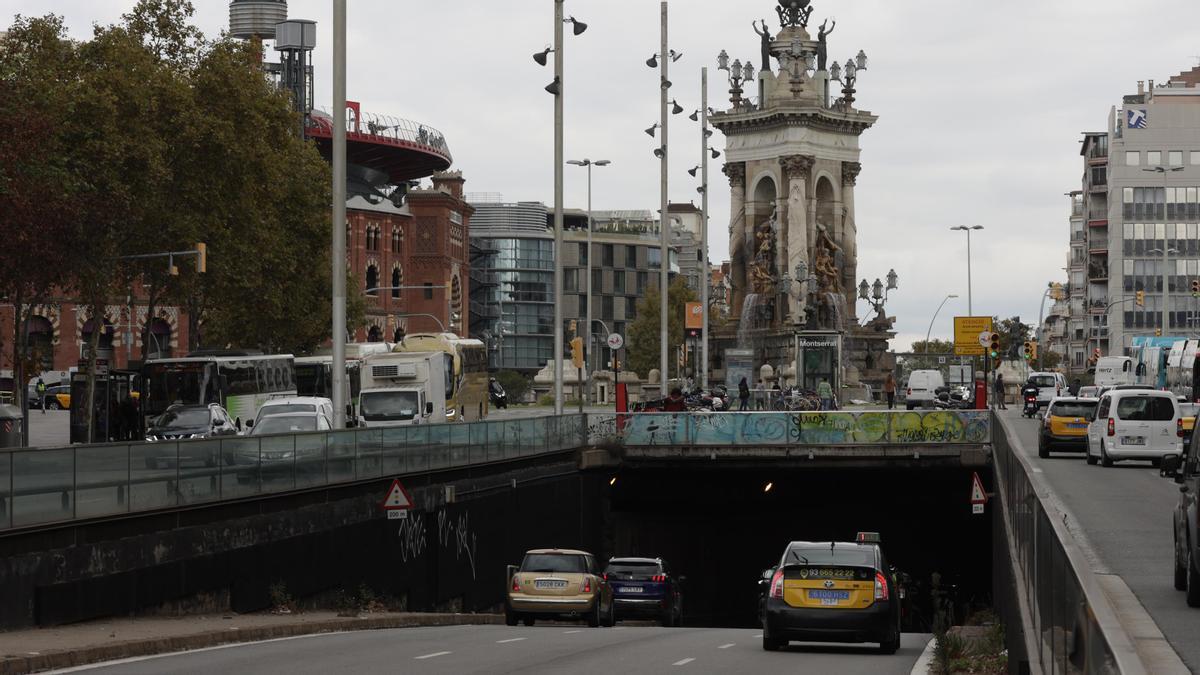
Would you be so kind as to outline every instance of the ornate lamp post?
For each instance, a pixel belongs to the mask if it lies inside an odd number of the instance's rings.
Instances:
[[[848,59],[844,67],[835,62],[830,69],[830,78],[844,84],[842,101],[846,107],[852,107],[855,100],[854,95],[856,93],[855,84],[860,71],[867,71],[868,59],[864,51],[860,50],[854,59]]]
[[[883,281],[877,278],[873,284],[868,284],[866,279],[861,280],[858,286],[859,299],[866,300],[880,316],[884,316],[884,309],[890,290],[898,289],[898,276],[893,268],[886,276],[886,287]]]
[[[730,101],[734,108],[741,107],[745,102],[742,96],[744,91],[742,85],[746,82],[754,79],[756,72],[752,63],[748,61],[744,64],[737,58],[731,64],[727,52],[723,49],[717,57],[718,69],[726,72],[731,87],[729,91],[731,95]]]

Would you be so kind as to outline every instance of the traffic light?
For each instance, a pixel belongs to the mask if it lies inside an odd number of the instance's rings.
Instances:
[[[1034,343],[1031,341],[1025,341],[1023,348],[1023,355],[1026,360],[1032,360],[1034,357]]]
[[[580,337],[575,337],[570,342],[570,346],[573,365],[577,368],[582,368],[584,364],[583,345],[583,339]]]
[[[1035,340],[1030,342],[1030,351],[1029,360],[1033,361],[1037,360],[1038,356],[1038,350],[1039,346],[1037,341]]]
[[[1135,294],[1135,304],[1139,307],[1145,307],[1145,291],[1141,290],[1137,290]]]
[[[994,359],[999,358],[1000,354],[1000,335],[996,332],[992,332],[990,338],[990,356]]]
[[[1161,337],[1163,333],[1161,328],[1156,328],[1155,331],[1155,337]]]
[[[1094,349],[1092,358],[1094,362],[1098,362],[1102,355],[1101,349],[1097,347]]]
[[[1193,297],[1200,297],[1200,279],[1194,279],[1191,283],[1191,289]]]
[[[206,244],[202,242],[196,244],[195,248],[197,255],[196,269],[197,273],[206,273],[207,261],[207,253]]]

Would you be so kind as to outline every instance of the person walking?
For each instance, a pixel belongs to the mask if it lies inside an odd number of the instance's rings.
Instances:
[[[1078,396],[1080,390],[1082,385],[1080,378],[1075,378],[1071,384],[1068,389],[1070,396]]]
[[[887,402],[887,409],[891,411],[894,407],[896,388],[896,383],[893,372],[889,372],[886,377],[883,387]]]
[[[817,393],[821,403],[821,410],[828,411],[833,409],[833,394],[831,384],[823,377],[818,384],[817,389]]]
[[[35,389],[39,404],[42,414],[46,414],[46,410],[47,404],[45,398],[46,386],[43,380],[39,377],[35,385]]]
[[[738,395],[740,404],[739,411],[749,411],[750,389],[747,380],[744,376],[740,381],[738,387]]]
[[[1002,373],[997,373],[994,382],[995,406],[1002,411],[1007,409],[1005,402],[1005,393],[1006,389]]]

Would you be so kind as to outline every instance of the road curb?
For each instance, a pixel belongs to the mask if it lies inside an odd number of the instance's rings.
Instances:
[[[910,675],[928,675],[932,672],[932,668],[934,663],[934,655],[936,647],[936,636],[931,636],[922,653],[912,668]]]
[[[502,623],[503,617],[497,614],[425,614],[421,615],[350,617],[303,623],[289,623],[277,625],[203,632],[189,635],[127,641],[73,650],[4,658],[0,662],[0,675],[18,675],[76,667],[116,660],[180,652],[231,644],[336,632],[459,625],[493,625]]]

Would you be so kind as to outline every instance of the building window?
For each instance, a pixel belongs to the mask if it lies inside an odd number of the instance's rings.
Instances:
[[[632,245],[627,245],[625,255],[626,256],[625,263],[626,268],[637,268],[637,247]]]
[[[430,282],[424,282],[423,289],[424,299],[429,300],[433,300],[433,284]]]
[[[1190,151],[1190,161],[1191,165],[1196,166],[1200,166],[1200,151]]]
[[[586,266],[588,263],[588,247],[586,243],[582,243],[578,245],[579,249],[579,258],[580,264]]]
[[[605,267],[610,268],[614,267],[614,245],[610,244],[602,244],[602,266]]]
[[[1091,170],[1091,186],[1102,186],[1106,185],[1106,167],[1093,167]]]
[[[391,250],[394,253],[402,253],[403,233],[399,226],[394,226],[392,231]]]
[[[603,270],[599,269],[592,269],[592,285],[591,292],[594,294],[598,294],[603,293]]]
[[[1146,156],[1146,164],[1149,166],[1157,166],[1162,164],[1161,151],[1147,151]]]
[[[394,300],[400,298],[401,289],[399,287],[403,285],[403,278],[402,269],[399,263],[396,263],[393,268],[391,284],[393,288],[391,290],[391,296]]]
[[[379,285],[379,272],[377,267],[374,264],[367,266],[365,282],[365,288],[368,295],[374,296],[378,296],[377,288]]]
[[[625,271],[614,271],[614,281],[613,292],[616,294],[625,294]]]
[[[563,287],[565,292],[578,292],[579,286],[580,270],[576,269],[572,269],[568,270],[564,270]]]
[[[602,299],[602,318],[606,320],[613,320],[613,296],[604,296]]]
[[[1183,155],[1182,151],[1169,151],[1168,156],[1168,164],[1171,166],[1183,166]]]
[[[1126,160],[1125,162],[1127,166],[1136,166],[1140,165],[1140,151],[1126,151]]]

